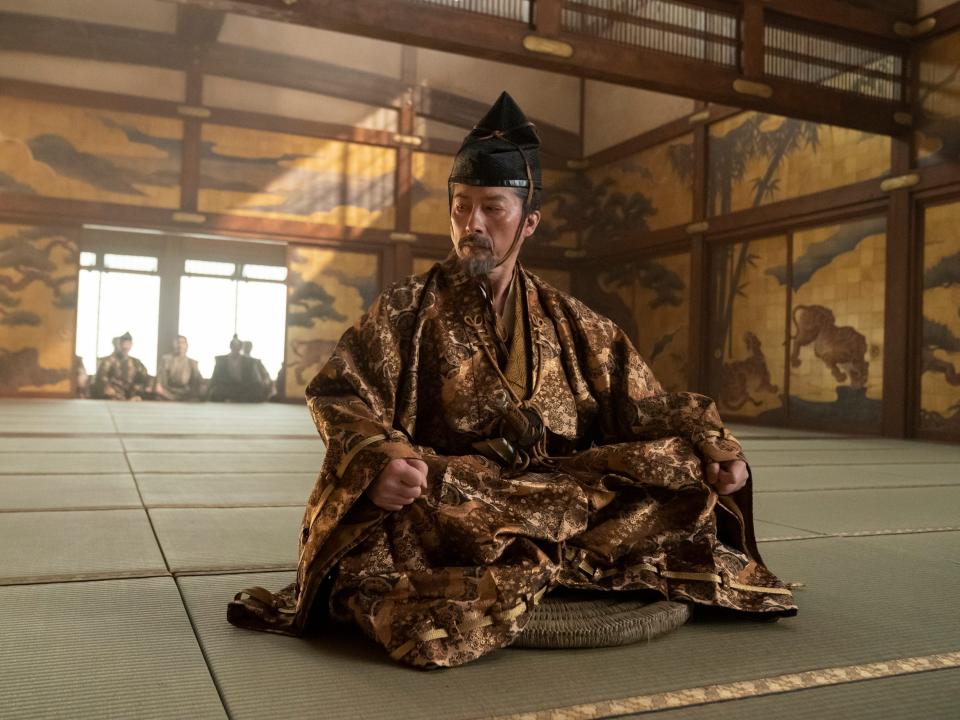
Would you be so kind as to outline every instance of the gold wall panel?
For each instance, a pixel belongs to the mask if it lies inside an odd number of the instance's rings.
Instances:
[[[419,275],[428,272],[439,260],[435,258],[413,257],[412,269],[413,275]]]
[[[201,177],[198,204],[199,211],[363,228],[393,229],[395,221],[395,187],[396,153],[395,149],[257,130],[205,124],[202,133]]]
[[[922,165],[943,160],[960,161],[960,32],[954,32],[920,45],[919,72],[919,97],[921,101],[921,114],[917,136],[918,157]]]
[[[354,324],[372,303],[380,289],[378,256],[372,254],[290,245],[288,259],[288,286],[287,333],[285,359],[285,395],[289,398],[302,395],[307,384],[329,358],[343,333]]]
[[[669,142],[654,146],[629,157],[588,170],[574,208],[587,230],[605,234],[634,234],[646,230],[655,230],[686,224],[692,220],[693,204],[693,137],[691,133]]]
[[[844,423],[849,430],[876,430],[880,421],[880,401],[882,397],[886,237],[884,218],[870,218],[844,224],[795,232],[793,240],[793,288],[790,333],[790,414],[812,420],[821,409],[825,414],[823,419]]]
[[[784,406],[786,359],[784,349],[788,289],[775,270],[787,266],[787,236],[778,236],[729,245],[717,246],[712,253],[710,318],[711,390],[723,415],[754,417],[767,413],[768,419],[779,419]]]
[[[0,225],[0,395],[8,396],[20,393],[60,395],[70,393],[74,353],[75,317],[77,300],[78,250],[75,241],[53,228],[12,225]]]
[[[180,206],[181,144],[184,124],[179,120],[4,97],[0,105],[0,191],[48,197],[173,209]]]
[[[708,145],[708,212],[712,215],[720,215],[814,193],[878,177],[890,171],[891,146],[889,137],[827,125],[759,113],[751,111],[739,114],[710,126]]]
[[[453,160],[452,156],[432,153],[414,152],[412,158],[411,219],[411,230],[415,233],[433,234],[450,236],[450,217],[447,182],[450,174]]]
[[[960,433],[960,201],[926,208],[924,221],[923,340],[921,359],[921,428]]]
[[[593,273],[583,276],[586,282],[594,281],[595,285],[587,288],[585,301],[594,309],[616,322],[629,336],[664,388],[671,391],[688,389],[687,367],[689,342],[689,302],[690,256],[686,253],[622,262],[618,267],[600,272],[595,278]]]
[[[567,248],[577,248],[577,236],[576,223],[570,212],[575,209],[568,204],[570,193],[576,181],[577,174],[573,172],[547,169],[542,169],[541,220],[536,233],[528,239],[526,243]]]

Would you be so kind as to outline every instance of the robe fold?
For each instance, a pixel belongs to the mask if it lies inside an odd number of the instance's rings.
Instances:
[[[331,358],[306,389],[307,402],[328,452],[301,525],[297,582],[275,594],[258,587],[241,592],[227,610],[235,625],[291,635],[303,635],[311,618],[329,611],[334,618],[354,622],[398,661],[421,668],[456,666],[510,643],[521,632],[542,595],[558,587],[603,591],[645,591],[662,597],[771,617],[795,615],[792,593],[765,567],[754,542],[750,482],[735,494],[720,498],[705,481],[704,462],[745,459],[739,444],[723,425],[712,400],[696,393],[665,393],[626,336],[615,324],[519,267],[517,280],[520,324],[513,327],[526,343],[506,342],[482,285],[461,273],[454,257],[386,290],[341,340]],[[428,467],[428,488],[414,503],[397,512],[380,511],[364,493],[386,464],[396,458],[420,458]],[[474,448],[504,435],[504,418],[519,407],[543,420],[540,444],[522,462],[504,463]],[[525,345],[528,383],[509,381],[503,370]]]

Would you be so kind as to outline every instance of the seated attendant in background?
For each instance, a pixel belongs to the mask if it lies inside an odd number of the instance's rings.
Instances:
[[[188,342],[185,336],[178,334],[173,343],[174,352],[162,356],[159,363],[154,391],[156,399],[175,401],[203,400],[203,392],[202,388],[203,380],[196,360],[187,357]]]
[[[243,343],[235,334],[230,343],[230,354],[217,356],[214,371],[211,378],[208,399],[215,402],[264,402],[269,396],[272,384],[265,386],[255,360],[241,353]]]
[[[115,350],[113,354],[99,360],[96,376],[91,389],[91,397],[101,399],[141,401],[144,397],[151,379],[144,364],[138,359],[129,355],[132,348],[132,336],[128,332],[115,339],[114,346]]]

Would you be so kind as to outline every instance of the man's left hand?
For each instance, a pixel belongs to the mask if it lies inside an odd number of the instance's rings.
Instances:
[[[743,488],[748,478],[747,464],[742,460],[730,460],[718,463],[712,462],[706,463],[706,482],[711,485],[718,495],[729,495]]]

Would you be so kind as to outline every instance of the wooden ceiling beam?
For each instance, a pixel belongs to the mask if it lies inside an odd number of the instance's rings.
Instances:
[[[769,99],[736,91],[733,82],[745,79],[737,69],[680,56],[563,32],[548,38],[568,45],[573,53],[567,58],[528,51],[523,42],[532,32],[527,24],[436,5],[424,5],[396,0],[364,0],[358,3],[327,0],[173,0],[234,12],[508,63],[729,105],[890,135],[902,135],[907,129],[894,120],[895,113],[908,112],[910,107],[769,76],[762,78],[771,91]],[[863,17],[857,8],[827,16],[850,24]],[[768,4],[784,12],[785,5],[776,0]],[[720,0],[692,0],[716,6]],[[811,0],[817,7],[827,0]],[[723,3],[728,8],[741,3]]]
[[[0,12],[0,45],[3,49],[157,67],[186,71],[198,57],[201,72],[241,80],[305,91],[378,107],[397,108],[409,85],[396,78],[324,62],[234,45],[214,42],[222,25],[224,13],[181,4],[178,14],[178,34],[137,30],[100,24]],[[420,113],[425,117],[454,126],[470,128],[487,109],[486,103],[435,88],[423,88]],[[580,135],[534,118],[546,146],[560,161],[579,157]]]
[[[834,0],[763,0],[763,5],[770,10],[812,22],[822,29],[837,28],[863,35],[868,35],[898,41],[903,41],[902,37],[897,34],[894,27],[897,22],[913,22],[913,18],[907,15],[858,6],[845,2]]]
[[[223,25],[225,17],[225,13],[221,11],[212,11],[199,6],[185,5],[179,5],[177,9],[176,34],[183,43],[196,48],[201,49],[216,43]]]
[[[0,46],[3,50],[56,55],[108,62],[117,62],[180,70],[187,66],[188,55],[184,46],[177,42],[175,37],[167,33],[142,30],[56,18],[34,16],[20,13],[0,12]]]

